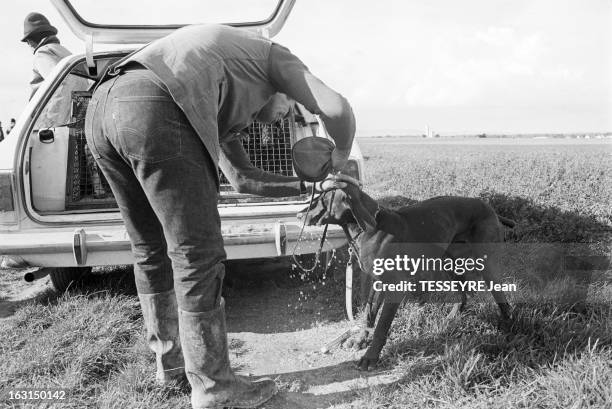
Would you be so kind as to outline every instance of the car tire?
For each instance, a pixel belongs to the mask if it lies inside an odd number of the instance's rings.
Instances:
[[[66,291],[69,287],[90,273],[92,269],[91,267],[62,267],[60,268],[52,268],[49,274],[51,282],[56,291],[62,293]]]

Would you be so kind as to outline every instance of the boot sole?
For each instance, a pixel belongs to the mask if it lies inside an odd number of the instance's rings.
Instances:
[[[252,402],[239,404],[222,404],[211,406],[197,407],[193,407],[193,409],[253,409],[258,407],[268,401],[278,393],[278,389],[275,384],[273,391],[269,396],[263,398],[256,402]]]

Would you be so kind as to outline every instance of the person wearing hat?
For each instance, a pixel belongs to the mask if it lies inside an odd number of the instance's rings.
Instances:
[[[58,31],[43,14],[32,12],[27,15],[24,21],[24,33],[21,41],[29,45],[32,49],[34,54],[33,71],[33,77],[30,83],[31,87],[30,100],[35,93],[40,85],[61,59],[71,54],[71,52],[61,45],[59,40],[56,35]]]
[[[21,41],[29,45],[33,51],[34,56],[33,65],[33,77],[30,83],[31,88],[30,99],[34,96],[41,84],[59,62],[64,58],[72,54],[68,49],[61,45],[57,35],[58,31],[43,14],[32,12],[27,15],[24,21],[24,33]],[[37,122],[38,129],[62,125],[70,121],[72,91],[79,90],[87,90],[89,86],[88,80],[75,75],[69,74],[55,92],[53,98],[46,104],[45,109]]]
[[[241,144],[240,131],[252,121],[273,122],[285,117],[295,100],[321,118],[336,146],[324,151],[315,150],[308,155],[318,161],[317,152],[327,152],[326,161],[316,169],[340,171],[347,162],[355,132],[355,120],[348,101],[313,75],[305,65],[286,48],[254,32],[222,25],[195,25],[184,27],[146,46],[112,67],[94,92],[86,116],[87,141],[115,196],[132,244],[135,279],[150,347],[156,354],[157,380],[163,383],[186,376],[191,386],[192,408],[256,407],[272,397],[276,390],[273,380],[251,381],[233,374],[229,360],[222,288],[225,254],[217,204],[219,184],[218,166],[239,192],[270,196],[291,196],[306,192],[306,184],[298,178],[267,173],[253,166]],[[306,170],[313,181],[323,178]]]
[[[33,67],[33,77],[30,83],[31,89],[30,99],[34,96],[40,85],[49,75],[55,66],[64,58],[72,54],[68,49],[61,45],[57,35],[58,31],[43,14],[31,11],[24,20],[24,33],[21,41],[26,43],[32,48],[34,56]],[[45,106],[36,123],[36,128],[39,129],[63,126],[71,122],[72,91],[84,91],[88,90],[90,83],[87,79],[69,73],[55,91],[52,97]],[[87,147],[86,150],[87,171],[93,187],[94,197],[106,197],[107,194],[96,163]]]

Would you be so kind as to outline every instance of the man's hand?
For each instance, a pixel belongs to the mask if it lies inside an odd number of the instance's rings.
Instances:
[[[337,180],[333,177],[329,177],[321,182],[320,183],[320,190],[322,191],[326,191],[334,189],[342,189],[347,187],[347,183],[340,181]]]
[[[336,180],[333,175],[329,175],[325,180],[319,182],[309,183],[311,182],[306,182],[307,189],[308,188],[314,189],[315,193],[320,193],[331,190],[336,189],[342,189],[348,186],[346,182]]]
[[[347,163],[350,152],[350,150],[342,150],[335,148],[332,152],[332,158],[331,156],[332,164],[332,170],[335,172],[339,172],[343,170]]]

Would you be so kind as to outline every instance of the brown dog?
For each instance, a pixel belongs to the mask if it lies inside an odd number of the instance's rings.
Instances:
[[[398,282],[399,278],[414,281],[415,277],[406,272],[385,273],[378,277],[372,273],[376,260],[393,258],[397,255],[418,252],[429,258],[455,259],[469,257],[476,258],[488,252],[488,244],[503,242],[502,225],[513,227],[514,221],[497,215],[489,205],[478,199],[461,197],[437,197],[410,206],[406,206],[394,211],[380,207],[377,202],[361,190],[357,181],[344,175],[338,175],[336,187],[321,194],[308,209],[304,209],[298,216],[310,225],[328,223],[341,225],[349,237],[353,237],[359,263],[366,273],[385,282]],[[406,293],[402,293],[399,298],[386,296],[384,291],[375,291],[371,287],[366,306],[362,330],[346,342],[345,346],[364,347],[381,305],[383,310],[375,328],[372,343],[358,364],[359,369],[368,370],[376,364],[386,340],[390,326],[401,302]],[[498,290],[490,290],[504,319],[509,319],[510,311],[504,293]],[[494,284],[500,283],[489,265],[479,272],[485,281]],[[451,315],[457,314],[465,305],[466,293],[461,291],[461,301],[455,304]],[[452,274],[452,280],[462,280],[459,276]]]

